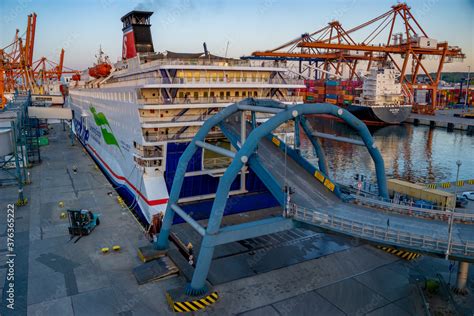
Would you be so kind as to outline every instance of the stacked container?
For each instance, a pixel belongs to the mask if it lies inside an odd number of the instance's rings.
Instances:
[[[305,83],[307,87],[307,93],[306,102],[309,103],[320,103],[324,102],[325,96],[325,89],[324,80],[306,80]]]
[[[356,90],[362,86],[362,81],[343,81],[341,82],[342,92],[342,102],[339,103],[347,106],[352,104],[354,101],[357,94],[360,94],[360,91]]]
[[[325,100],[326,103],[335,104],[339,104],[339,101],[342,101],[342,88],[339,81],[333,80],[327,80],[325,85],[326,89]]]

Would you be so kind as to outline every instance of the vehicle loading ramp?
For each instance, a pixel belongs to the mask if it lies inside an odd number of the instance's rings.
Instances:
[[[391,212],[343,201],[328,189],[299,163],[288,155],[280,148],[275,145],[269,138],[262,138],[258,145],[256,154],[261,164],[272,176],[277,182],[281,190],[284,190],[285,184],[294,189],[294,193],[291,196],[291,204],[296,211],[293,218],[297,221],[331,232],[361,239],[380,245],[395,246],[402,249],[442,256],[446,253],[448,234],[448,222],[435,220],[424,219],[396,214]],[[474,262],[474,223],[453,223],[451,253],[450,258]],[[235,115],[221,124],[224,132],[228,138],[240,139],[240,122],[238,117]],[[252,132],[251,124],[247,124],[247,137]],[[267,179],[260,179],[265,183]]]
[[[439,256],[445,256],[455,260],[474,262],[474,215],[443,211],[439,220],[428,219],[433,215],[439,216],[440,211],[428,210],[414,210],[418,213],[422,212],[425,217],[414,216],[406,206],[389,201],[383,158],[365,124],[346,110],[330,104],[297,104],[290,106],[271,100],[246,99],[227,107],[205,121],[179,159],[180,168],[176,172],[161,230],[155,245],[157,249],[164,250],[169,248],[169,235],[174,216],[179,216],[203,237],[196,266],[191,283],[184,288],[187,295],[199,295],[207,292],[206,281],[216,246],[283,231],[306,225],[366,242]],[[359,134],[375,166],[380,200],[365,201],[355,196],[351,197],[358,203],[349,203],[340,190],[327,174],[324,153],[314,133],[306,123],[305,115],[326,114],[342,119]],[[219,181],[209,219],[205,228],[180,207],[178,202],[189,161],[200,147],[232,159]],[[281,216],[228,226],[221,225],[232,184],[238,175],[244,175],[245,168],[251,168],[285,210]],[[318,168],[302,157],[298,149],[301,130],[308,136],[318,156]],[[295,150],[271,134],[289,121],[294,121]],[[235,152],[206,142],[207,135],[218,126],[233,145]],[[258,125],[256,113],[271,113],[267,120]],[[293,193],[288,200],[286,187],[293,187]]]

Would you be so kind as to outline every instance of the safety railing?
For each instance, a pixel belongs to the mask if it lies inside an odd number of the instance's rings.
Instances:
[[[216,157],[214,158],[204,158],[203,161],[203,165],[205,169],[219,169],[224,168],[229,166],[232,161],[232,158],[226,157]]]
[[[164,125],[166,125],[166,123],[176,123],[193,122],[197,122],[204,121],[211,117],[215,115],[216,114],[205,114],[199,115],[184,115],[177,117],[140,117],[141,124],[142,123],[152,124],[154,123]]]
[[[154,134],[145,135],[143,136],[145,141],[151,143],[164,141],[175,140],[186,140],[191,139],[196,135],[196,131],[191,131],[193,132],[174,133]],[[221,136],[223,132],[217,131],[216,132],[212,132],[208,133],[209,137],[216,136]]]
[[[346,218],[322,212],[292,204],[290,207],[290,216],[297,220],[314,224],[319,227],[343,233],[363,239],[371,240],[376,242],[392,244],[419,250],[442,254],[446,253],[448,246],[448,235],[444,238],[434,238],[431,236],[413,233],[406,231],[390,229],[385,226],[361,222]],[[450,255],[457,255],[461,256],[474,257],[474,240],[453,240],[450,244]]]
[[[229,103],[233,103],[238,102],[248,97],[246,96],[222,96],[201,97],[195,98],[192,96],[185,98],[175,98],[171,99],[159,98],[139,99],[136,101],[140,104],[149,105],[158,104],[156,105],[165,104],[206,104]],[[256,99],[269,99],[276,100],[282,102],[303,102],[303,96],[287,96],[271,97],[267,97],[247,96]]]
[[[217,84],[215,83],[224,84],[252,84],[256,83],[261,84],[283,84],[304,85],[304,81],[297,79],[270,78],[258,77],[245,77],[194,77],[172,78],[165,78],[149,77],[146,82],[148,84]]]
[[[422,208],[407,204],[394,203],[393,200],[383,200],[360,195],[355,195],[354,198],[359,204],[382,209],[388,211],[410,216],[419,217],[436,220],[448,221],[452,213],[454,222],[470,223],[474,223],[474,213],[470,213],[452,212],[452,209],[438,208]]]
[[[155,60],[147,63],[141,63],[142,67],[152,67],[158,65],[164,66],[167,65],[191,65],[214,66],[232,66],[255,67],[278,67],[281,65],[277,62],[273,61],[254,63],[249,61],[236,59],[211,59],[203,57],[204,58],[179,59],[171,58],[167,58]]]

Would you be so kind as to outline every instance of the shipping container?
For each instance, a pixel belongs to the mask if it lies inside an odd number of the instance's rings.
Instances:
[[[435,189],[427,189],[424,185],[416,184],[401,180],[397,179],[388,179],[387,182],[389,193],[393,195],[396,192],[410,197],[416,199],[420,199],[430,201],[434,203],[440,207],[445,207],[452,208],[455,204],[455,198],[454,194]]]

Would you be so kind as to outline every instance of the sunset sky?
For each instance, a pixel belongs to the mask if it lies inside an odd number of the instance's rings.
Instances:
[[[317,1],[313,0],[246,0],[240,1],[196,0],[161,0],[157,1],[89,0],[78,1],[64,0],[1,0],[0,9],[4,17],[0,21],[0,47],[4,47],[12,41],[16,28],[20,28],[20,33],[25,32],[27,15],[32,12],[36,12],[38,16],[37,21],[35,59],[44,56],[52,60],[57,60],[60,48],[66,49],[65,65],[75,69],[84,69],[93,63],[95,54],[100,45],[114,62],[121,55],[122,27],[120,18],[129,11],[135,9],[155,11],[151,20],[153,38],[156,51],[164,51],[195,52],[202,51],[202,43],[206,42],[209,50],[214,54],[223,55],[229,41],[228,56],[233,57],[248,55],[253,51],[271,49],[296,37],[322,28],[330,21],[338,19],[347,30],[389,10],[395,1],[353,0]],[[444,71],[466,71],[469,64],[474,71],[474,25],[472,19],[474,15],[474,0],[414,0],[408,2],[414,15],[429,36],[440,41],[448,41],[451,46],[461,46],[468,58],[463,62],[446,64]],[[434,64],[430,64],[430,71],[434,70]]]

